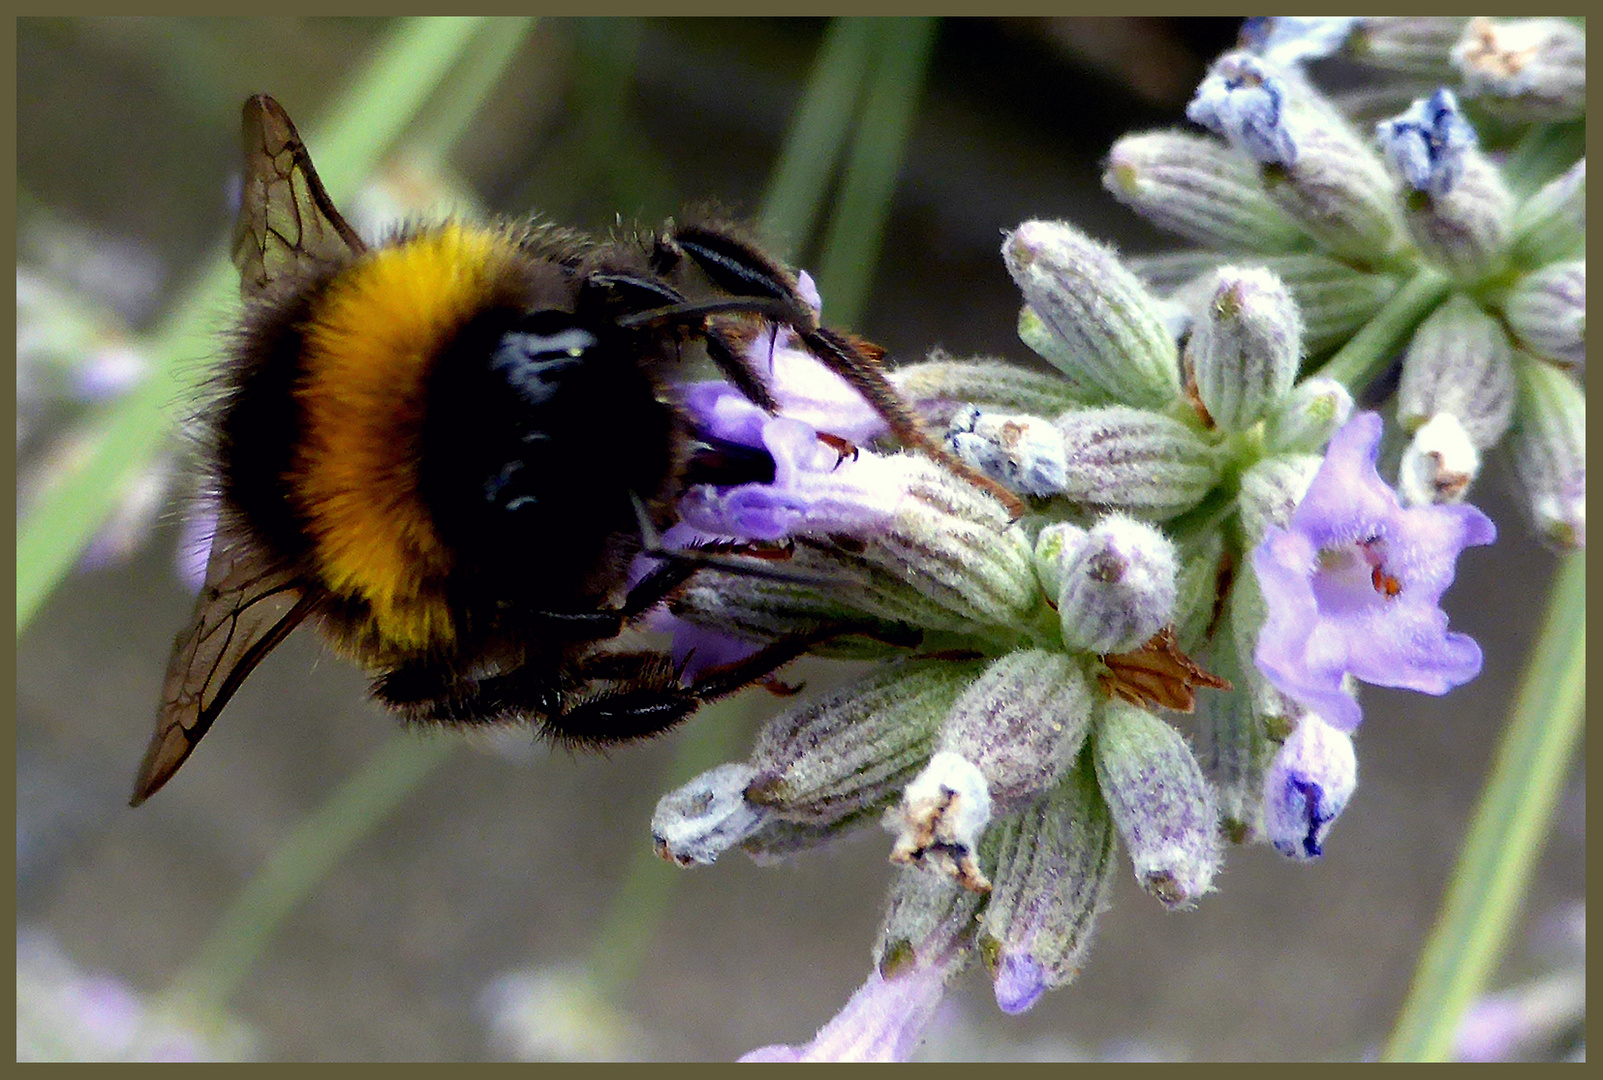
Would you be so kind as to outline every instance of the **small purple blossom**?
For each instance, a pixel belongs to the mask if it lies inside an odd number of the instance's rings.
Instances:
[[[1409,188],[1442,199],[1452,191],[1462,173],[1465,155],[1478,147],[1476,131],[1463,116],[1454,95],[1447,88],[1440,88],[1428,98],[1417,99],[1403,114],[1377,124],[1376,133],[1383,151]]]
[[[1264,821],[1269,840],[1281,853],[1295,859],[1311,859],[1321,856],[1324,840],[1356,788],[1357,761],[1352,739],[1347,732],[1331,726],[1316,714],[1306,714],[1278,752],[1264,776]]]
[[[917,963],[886,977],[876,969],[835,1017],[822,1027],[811,1041],[802,1045],[773,1045],[755,1049],[739,1059],[743,1062],[867,1061],[907,1061],[918,1046],[943,997],[949,974],[949,965]]]
[[[1322,464],[1286,529],[1271,528],[1252,556],[1268,611],[1256,652],[1257,666],[1276,687],[1345,732],[1357,728],[1362,711],[1341,685],[1345,674],[1366,682],[1439,695],[1476,677],[1482,666],[1481,648],[1467,635],[1447,632],[1447,615],[1437,605],[1453,579],[1456,559],[1465,546],[1492,544],[1497,533],[1491,520],[1470,505],[1404,507],[1375,469],[1383,422],[1377,413],[1360,413],[1335,433]]]
[[[1028,1011],[1043,995],[1048,987],[1046,973],[1041,964],[1029,954],[1005,954],[999,962],[993,980],[993,987],[996,1003],[1005,1014],[1016,1015]]]
[[[1286,81],[1269,66],[1250,54],[1232,53],[1220,59],[1199,86],[1186,111],[1187,117],[1196,123],[1224,137],[1234,146],[1260,163],[1289,167],[1295,165],[1298,154],[1297,145],[1285,123]]]

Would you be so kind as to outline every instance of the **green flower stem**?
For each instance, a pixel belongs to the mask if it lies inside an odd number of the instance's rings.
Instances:
[[[190,288],[140,346],[151,362],[151,374],[140,387],[109,408],[77,465],[41,497],[19,526],[17,554],[17,629],[20,636],[47,597],[72,568],[81,550],[117,505],[131,482],[145,470],[173,433],[172,407],[190,388],[180,368],[214,352],[217,331],[225,324],[236,287],[234,271],[221,249],[198,271]],[[308,140],[316,147],[319,173],[336,204],[349,196],[389,149],[469,43],[482,19],[406,19],[380,48],[344,96],[329,122],[312,126]]]
[[[838,17],[829,25],[758,214],[765,236],[775,244],[775,251],[790,259],[799,255],[798,246],[814,233],[830,182],[847,141],[850,119],[855,113],[866,80],[874,34],[873,21]]]
[[[1450,289],[1450,280],[1430,268],[1423,268],[1395,294],[1377,314],[1320,368],[1317,374],[1332,378],[1343,384],[1356,397],[1383,371],[1419,324],[1446,296]]]
[[[876,46],[866,98],[848,158],[846,172],[826,236],[816,284],[825,300],[828,320],[835,327],[857,326],[866,307],[891,201],[910,138],[939,21],[932,18],[885,18],[876,20]]]
[[[458,742],[448,732],[398,732],[319,809],[301,821],[234,900],[192,962],[176,976],[163,996],[166,1005],[214,1013],[224,1006],[282,923],[352,847],[392,813],[450,753]]]
[[[1487,782],[1459,856],[1438,920],[1422,954],[1411,991],[1382,1056],[1386,1061],[1443,1061],[1451,1056],[1458,1027],[1468,1006],[1485,989],[1523,902],[1583,725],[1585,689],[1585,553],[1567,555],[1555,580],[1541,632],[1532,653]]]

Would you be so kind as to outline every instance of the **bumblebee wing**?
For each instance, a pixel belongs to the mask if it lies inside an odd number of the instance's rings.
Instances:
[[[248,300],[259,297],[282,278],[331,265],[340,265],[365,250],[365,245],[333,205],[314,168],[308,152],[287,114],[271,97],[256,94],[244,103],[242,121],[244,168],[240,210],[234,237],[233,258],[241,276],[241,290]]]
[[[205,582],[190,626],[176,639],[164,686],[163,704],[137,777],[131,805],[137,806],[156,791],[178,770],[244,679],[312,610],[316,602],[292,573],[267,567],[220,538],[214,544]]]

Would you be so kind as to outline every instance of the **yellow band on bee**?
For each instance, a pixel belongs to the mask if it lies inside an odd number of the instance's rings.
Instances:
[[[335,278],[317,304],[305,330],[305,374],[296,389],[305,427],[292,472],[292,485],[307,519],[324,585],[337,595],[366,601],[378,634],[396,647],[411,649],[452,642],[456,628],[438,587],[451,566],[452,554],[439,540],[418,488],[422,430],[430,372],[435,358],[463,324],[481,309],[496,273],[505,266],[507,242],[492,231],[451,223],[408,240],[371,251]]]

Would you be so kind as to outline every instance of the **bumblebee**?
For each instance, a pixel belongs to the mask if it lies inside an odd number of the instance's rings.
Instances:
[[[369,249],[333,206],[289,117],[271,97],[255,96],[243,106],[244,185],[233,250],[246,310],[204,416],[209,478],[221,512],[194,618],[174,643],[156,725],[135,784],[136,806],[174,775],[252,669],[302,622],[317,625],[336,649],[374,674],[373,696],[407,721],[461,725],[524,721],[561,742],[604,746],[663,732],[706,702],[764,678],[835,631],[776,639],[746,661],[705,672],[686,685],[663,652],[617,647],[622,631],[710,563],[759,565],[784,553],[726,544],[724,551],[654,551],[650,538],[673,521],[674,501],[688,483],[738,483],[762,478],[762,459],[705,442],[673,400],[669,382],[686,346],[699,345],[727,379],[759,407],[777,409],[763,372],[740,348],[754,320],[791,328],[805,348],[862,393],[898,438],[990,491],[999,490],[941,450],[879,371],[877,348],[821,325],[790,271],[729,223],[700,218],[613,240],[545,224],[442,224],[411,228]],[[654,569],[630,587],[629,566],[640,551],[658,556]]]

